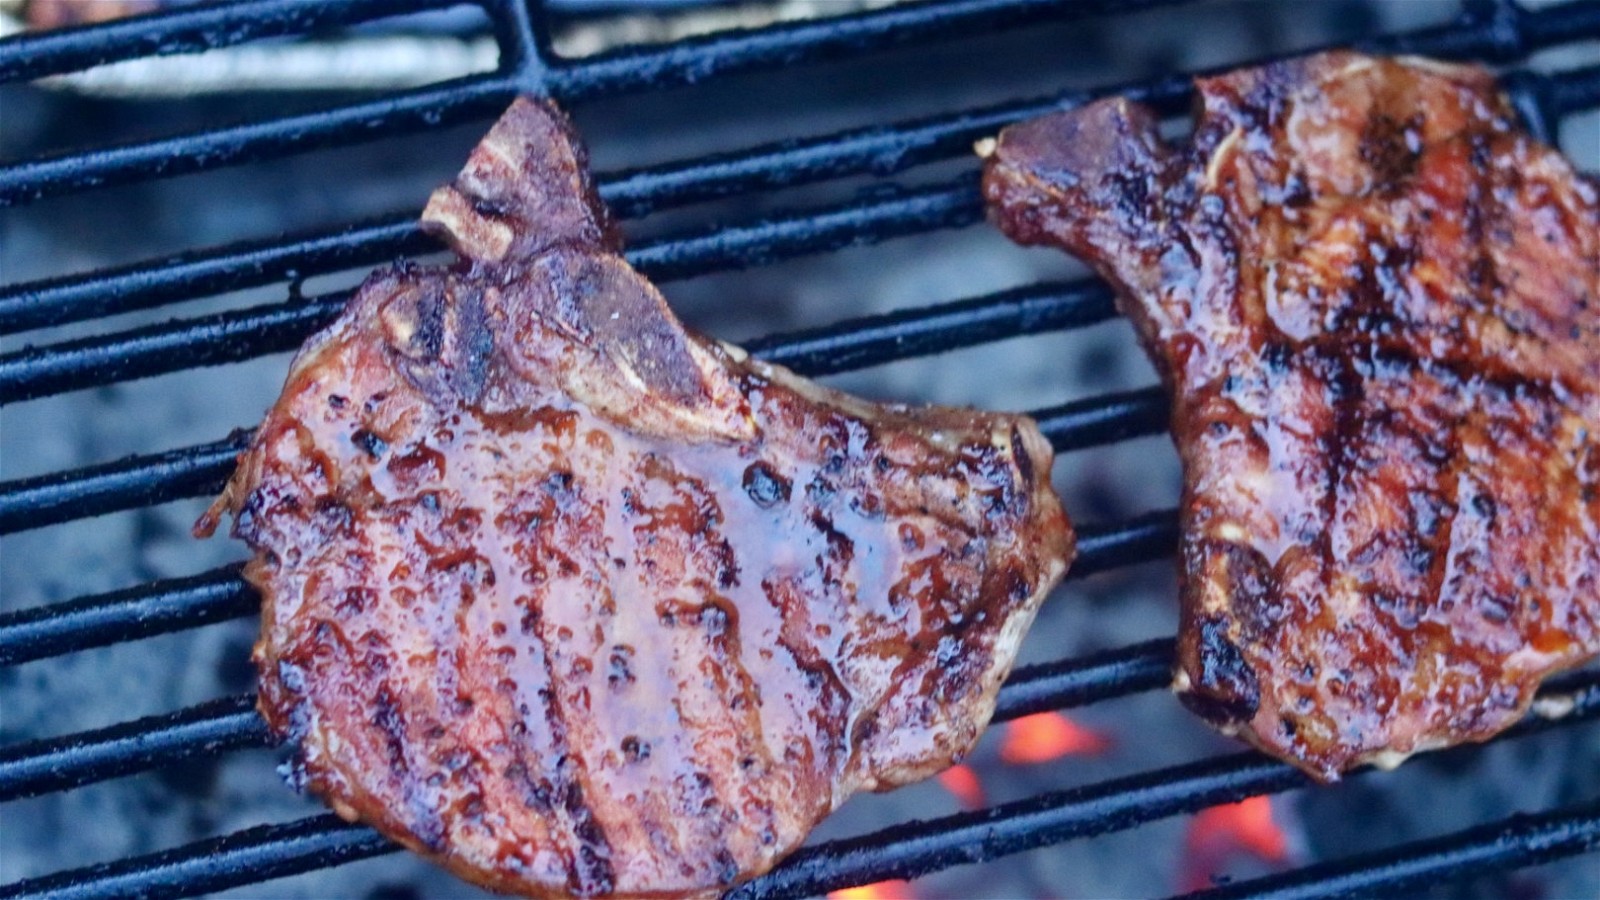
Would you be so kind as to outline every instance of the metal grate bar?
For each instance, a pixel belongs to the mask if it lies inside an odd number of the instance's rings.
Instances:
[[[912,878],[957,865],[980,862],[1069,840],[1123,830],[1155,820],[1253,796],[1312,784],[1309,778],[1296,769],[1251,751],[1164,769],[1066,791],[1054,792],[980,811],[900,825],[857,838],[831,842],[800,851],[768,875],[730,894],[741,900],[773,900],[818,895],[837,888],[893,878]],[[1528,735],[1558,725],[1569,725],[1600,718],[1600,671],[1564,676],[1547,684],[1542,694],[1573,697],[1573,710],[1558,722],[1532,716],[1502,734],[1502,739]],[[1444,752],[1471,753],[1475,745]],[[1369,767],[1349,774],[1351,778],[1372,771]]]
[[[55,604],[0,614],[0,667],[196,627],[256,612],[256,596],[239,576],[238,566],[227,566],[194,576],[165,580]],[[1079,555],[1073,571],[1078,578],[1107,567],[1155,558],[1176,546],[1176,515],[1164,512],[1137,518],[1115,529],[1085,529],[1079,536]],[[1114,435],[1161,430],[1166,400],[1158,390],[1110,396],[1107,406],[1124,410],[1121,423],[1111,425],[1102,405],[1090,400],[1063,406],[1048,416],[1058,424],[1052,438],[1078,430],[1086,442],[1121,439]]]
[[[0,748],[0,803],[51,792],[163,766],[186,759],[217,754],[245,748],[270,746],[267,729],[254,708],[254,697],[241,695],[207,702],[170,714],[145,718],[65,737],[16,744]]]
[[[0,483],[0,535],[185,498],[217,493],[234,467],[237,454],[247,446],[251,432],[241,430],[220,441],[37,477]],[[1106,394],[1034,412],[1042,430],[1058,452],[1114,442],[1159,431],[1166,420],[1166,399],[1159,387],[1130,392]],[[885,361],[881,356],[860,365]],[[846,371],[855,363],[831,370]]]
[[[1134,391],[1109,393],[1047,409],[1033,411],[1030,415],[1035,418],[1042,432],[1057,452],[1103,445],[1163,432],[1168,424],[1170,405],[1166,391],[1159,386]]]
[[[783,187],[864,172],[887,175],[915,165],[966,153],[972,141],[1016,120],[1114,95],[1153,104],[1167,113],[1177,113],[1192,94],[1189,75],[1009,103],[966,112],[835,134],[805,141],[783,143],[617,174],[602,180],[601,196],[622,217],[641,216],[653,210],[738,193]],[[0,288],[0,333],[62,323],[153,306],[180,299],[268,283],[295,273],[301,276],[345,266],[367,264],[432,247],[408,211],[368,225],[355,225],[317,234],[239,244],[118,268]],[[1537,131],[1544,131],[1549,117],[1600,105],[1600,78],[1592,68],[1550,76],[1514,73],[1506,78]],[[1432,29],[1377,39],[1375,43],[1417,52],[1457,50],[1463,55],[1497,45],[1493,31],[1479,27],[1468,45],[1456,46],[1457,29]],[[1531,51],[1557,39],[1544,23],[1553,10],[1531,14],[1524,48]],[[1575,16],[1576,36],[1600,33],[1600,26]]]
[[[81,153],[68,154],[0,168],[0,206],[28,202],[51,195],[274,158],[303,150],[410,132],[497,113],[518,92],[547,93],[566,102],[612,94],[686,84],[716,76],[830,58],[1029,24],[1047,16],[1062,20],[1192,1],[1186,0],[928,0],[922,3],[751,30],[724,32],[662,46],[630,47],[546,69],[535,57],[502,60],[502,72],[448,82],[348,106]],[[500,0],[508,14],[520,5],[514,0]]]
[[[0,405],[191,368],[223,364],[295,349],[310,333],[335,318],[351,294],[343,291],[332,294],[188,319],[40,347],[29,347],[0,357]]]
[[[284,36],[424,10],[454,6],[465,0],[342,0],[338,2],[307,3],[302,0],[234,0],[230,3],[187,6],[81,27],[27,33],[0,40],[0,83],[35,79],[134,58],[197,52],[236,45],[261,38]]]
[[[1515,815],[1501,821],[1460,831],[1440,838],[1401,845],[1384,852],[1310,866],[1298,870],[1186,895],[1185,900],[1318,900],[1378,895],[1401,896],[1444,882],[1458,882],[1492,872],[1501,872],[1550,862],[1600,849],[1600,799],[1548,812]]]
[[[1563,72],[1562,77],[1550,79],[1546,87],[1550,95],[1553,113],[1558,117],[1581,111],[1591,110],[1600,107],[1600,65]],[[1598,11],[1595,18],[1600,18]]]
[[[349,824],[330,814],[279,825],[260,826],[168,851],[0,886],[0,900],[121,900],[128,897],[156,900],[192,896],[333,866],[394,852],[399,848],[367,827]]]
[[[848,320],[819,328],[753,340],[745,346],[758,357],[810,376],[832,374],[1044,331],[1080,327],[1107,320],[1115,314],[1108,287],[1095,281],[1083,280],[1066,283],[1045,283],[940,305]],[[241,431],[227,439],[197,446],[59,473],[0,483],[0,535],[144,504],[203,494],[220,486],[231,466],[232,456],[249,438]],[[294,328],[309,320],[314,328],[336,314],[344,295],[263,308],[273,320]],[[147,354],[168,354],[177,362],[184,354],[169,350],[160,338],[151,338],[142,345]],[[1117,427],[1116,411],[1102,411],[1107,427]],[[1079,427],[1066,420],[1059,427]]]
[[[0,335],[59,325],[146,309],[179,299],[218,294],[281,280],[375,263],[401,256],[414,255],[438,249],[437,243],[422,232],[414,213],[312,234],[241,243],[79,275],[28,282],[0,288]]]
[[[307,334],[334,316],[347,295],[341,294],[260,307],[18,351],[0,357],[0,402],[10,402],[202,365],[214,365],[293,348]],[[884,197],[641,245],[628,257],[647,274],[662,281],[726,269],[762,265],[804,254],[819,253],[934,229],[960,227],[980,219],[983,211],[971,176],[933,187],[900,189]],[[1576,86],[1561,95],[1570,103],[1600,100],[1600,67],[1568,73]],[[1541,83],[1553,93],[1563,76]]]
[[[187,759],[248,747],[272,745],[265,726],[254,710],[254,695],[238,695],[172,713],[142,718],[97,730],[0,747],[0,802],[59,791],[152,769]],[[1033,712],[1079,705],[1152,689],[1168,682],[1172,641],[1149,642],[1086,657],[1017,669],[1003,686],[997,704],[996,721],[1003,721]]]
[[[34,196],[131,180],[205,169],[424,127],[437,107],[403,105],[434,90],[443,102],[459,84],[480,85],[485,95],[440,113],[453,122],[496,106],[517,90],[548,90],[567,100],[682,84],[733,72],[820,59],[1028,21],[1049,14],[1059,0],[948,0],[873,13],[620,51],[545,68],[521,0],[488,0],[503,47],[501,72],[320,113],[0,168],[0,203]],[[1284,765],[1245,755],[1170,769],[812,848],[737,895],[790,896],[982,860],[1305,782]],[[48,302],[21,311],[44,323],[56,311],[149,307],[167,299],[307,274],[309,269],[359,265],[380,244],[425,250],[415,225],[397,217],[352,229],[199,251],[187,257],[0,289],[0,324],[13,312],[11,301],[42,285]],[[0,887],[0,896],[191,895],[387,852],[394,847],[373,832],[326,817],[248,831],[174,850]],[[614,203],[636,215],[656,206],[864,171],[885,172],[960,153],[975,119],[1000,107],[912,123],[914,133],[869,129],[623,174],[606,187]],[[0,798],[58,789],[268,740],[246,696],[89,733],[0,749]],[[913,208],[861,216],[882,198],[650,245],[633,256],[660,279],[748,265],[972,221],[979,214],[970,181],[894,194]],[[951,304],[771,339],[802,368],[856,367],[1057,326],[1020,324],[1029,316],[1078,316],[1082,325],[1111,315],[1105,288],[1083,283],[1078,301],[1022,296],[1014,307]],[[0,618],[0,663],[12,648],[30,658],[248,613],[256,601],[231,570],[220,571]],[[1376,857],[1335,863],[1253,885],[1256,895],[1417,884],[1454,866],[1498,868],[1523,864],[1521,853],[1580,852],[1600,839],[1573,833],[1600,830],[1600,803],[1583,808],[1501,824],[1502,839],[1484,828]],[[42,509],[69,517],[192,491],[227,469],[228,451],[211,445],[0,485],[0,526]],[[1374,49],[1512,61],[1542,46],[1600,35],[1600,0],[1526,12],[1510,0],[1466,0],[1466,13],[1453,25],[1363,44]],[[1166,641],[1017,671],[1002,692],[997,719],[1156,687],[1166,681],[1172,642]],[[1082,446],[1160,430],[1166,407],[1159,389],[1080,401],[1037,414],[1057,446]],[[1600,105],[1600,66],[1560,74],[1513,73],[1506,86],[1532,129],[1547,136],[1563,114]],[[1172,552],[1177,519],[1167,511],[1082,534],[1076,577]],[[163,352],[213,352],[181,341],[199,319],[50,347],[103,352],[120,340],[138,338],[97,360],[121,377],[136,377]],[[220,316],[214,335],[249,356],[260,339],[297,343],[313,313],[332,316],[342,295],[245,311],[260,333]],[[1600,716],[1600,672],[1553,680],[1541,695],[1572,691],[1569,724]],[[1060,17],[1125,11],[1183,0],[1082,2]],[[1167,99],[1181,98],[1187,88],[1177,76],[1157,83]],[[12,400],[5,367],[25,354],[0,357],[0,399]],[[15,42],[0,41],[0,75],[13,56]],[[337,18],[355,4],[374,12],[383,5],[355,0],[326,15]],[[1510,733],[1524,734],[1552,723],[1530,718]],[[166,163],[151,148],[200,157]],[[133,288],[128,300],[108,299],[118,285]],[[262,31],[216,41],[233,43],[276,32]],[[913,142],[897,157],[894,141],[910,136]],[[138,30],[166,16],[133,20]]]
[[[729,74],[843,57],[864,51],[997,31],[1045,20],[1068,21],[1181,4],[1192,0],[937,0],[866,12],[686,39],[661,50],[622,49],[579,59],[551,71],[549,85],[551,95],[567,103],[599,96],[698,83]]]
[[[237,361],[296,348],[311,332],[335,318],[351,294],[342,291],[312,298],[233,311],[23,350],[0,356],[0,404],[180,370]],[[659,281],[718,270],[765,264],[782,259],[879,241],[900,235],[970,224],[982,216],[976,184],[966,178],[957,183],[898,190],[863,204],[847,204],[642,245],[626,255],[642,271]]]
[[[241,430],[223,440],[34,478],[0,482],[0,535],[47,526],[65,521],[216,492],[232,470],[237,456],[248,444],[250,432]]]
[[[1264,793],[1276,793],[1311,783],[1307,777],[1288,766],[1250,752],[1163,769],[978,811],[897,826],[874,833],[801,850],[774,871],[730,895],[745,900],[807,897],[845,886],[898,877],[913,877],[957,865],[986,861],[1041,846],[1130,829],[1141,824]],[[0,887],[0,898],[183,897],[261,881],[388,853],[399,849],[369,829],[326,814],[285,825],[259,827],[151,855],[56,874]],[[1550,683],[1545,692],[1571,695],[1573,711],[1556,722],[1533,717],[1505,732],[1507,738],[1600,718],[1600,672],[1571,675]],[[1472,753],[1475,747],[1463,747],[1449,753]]]
[[[257,613],[257,594],[240,578],[238,565],[229,565],[195,576],[163,580],[61,603],[0,614],[0,666],[9,666],[57,655],[187,629]]]
[[[334,109],[215,129],[199,133],[15,163],[0,168],[0,207],[29,203],[45,196],[209,170],[220,166],[274,158],[324,146],[368,140],[487,117],[499,113],[519,93],[515,78],[491,73],[456,79]]]

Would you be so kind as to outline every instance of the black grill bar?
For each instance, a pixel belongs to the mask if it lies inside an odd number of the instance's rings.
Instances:
[[[1009,677],[998,696],[993,722],[1002,722],[1045,711],[1082,706],[1163,687],[1170,682],[1174,643],[1170,640],[1155,640],[1122,648],[1057,662],[1017,668]]]
[[[1110,319],[1116,314],[1109,290],[1098,281],[1084,280],[1066,283],[1043,283],[943,304],[854,319],[824,327],[753,340],[745,348],[755,356],[812,377],[845,372],[1031,334],[1090,326]]]
[[[456,79],[330,110],[313,112],[174,137],[10,164],[0,169],[0,207],[23,204],[50,195],[209,170],[222,166],[275,158],[317,147],[375,139],[489,117],[503,110],[520,91],[514,78],[492,73]]]
[[[1145,514],[1110,527],[1082,527],[1077,532],[1077,555],[1066,578],[1068,582],[1106,571],[1172,556],[1178,545],[1178,514],[1176,510],[1162,510]]]
[[[1058,452],[1108,444],[1158,433],[1164,430],[1169,420],[1169,403],[1166,392],[1159,386],[1134,391],[1111,393],[1032,413],[1043,433]]]
[[[638,216],[662,208],[738,193],[777,188],[865,172],[883,175],[967,152],[973,140],[1019,119],[1081,104],[1099,96],[1118,95],[1155,105],[1168,113],[1178,112],[1191,94],[1189,76],[1173,76],[1160,80],[1077,92],[786,143],[622,173],[602,181],[602,195],[620,216]],[[269,283],[282,278],[371,263],[433,247],[408,211],[378,221],[309,235],[243,243],[118,268],[0,288],[0,334],[144,308],[191,297]],[[1514,73],[1507,81],[1534,130],[1544,133],[1552,116],[1600,105],[1600,76],[1588,68],[1553,78]],[[1441,55],[1466,55],[1503,44],[1499,29],[1481,25],[1465,29],[1432,29],[1375,40],[1375,45]],[[1592,11],[1574,10],[1569,20],[1550,19],[1551,10],[1534,13],[1526,20],[1524,49],[1535,49],[1571,34],[1600,34],[1599,7]]]
[[[1542,87],[1550,93],[1553,114],[1558,117],[1581,111],[1590,110],[1600,106],[1600,64],[1563,73],[1563,77],[1552,79]],[[1600,18],[1599,10],[1594,18]]]
[[[232,565],[198,575],[161,581],[65,602],[0,614],[0,667],[195,627],[254,613],[257,600]],[[1156,389],[1143,392],[1109,395],[1105,404],[1095,400],[1077,402],[1041,412],[1045,432],[1060,449],[1071,448],[1067,441],[1082,440],[1080,447],[1133,434],[1160,431],[1166,398]],[[1069,578],[1159,557],[1176,545],[1176,515],[1172,512],[1156,512],[1110,528],[1085,528],[1079,533],[1079,553]],[[1109,424],[1105,408],[1125,410],[1122,424]]]
[[[174,713],[125,722],[106,728],[59,738],[15,744],[0,748],[0,802],[51,792],[163,766],[191,758],[271,745],[266,727],[254,708],[254,697],[242,695],[211,701]]]
[[[214,365],[293,348],[304,336],[332,317],[346,295],[340,294],[232,312],[24,350],[0,356],[0,404],[200,365]],[[961,227],[981,219],[982,212],[975,185],[968,176],[943,185],[897,190],[882,197],[642,245],[628,255],[648,275],[662,281],[733,268],[763,265],[800,255],[825,252],[936,229]],[[1559,99],[1562,106],[1600,100],[1600,66],[1548,77],[1522,73],[1512,82]],[[326,254],[339,243],[315,240]],[[19,302],[36,312],[37,306],[23,297]],[[273,265],[284,265],[283,257],[274,256]],[[1557,89],[1569,77],[1572,88]]]
[[[237,455],[248,445],[250,432],[238,431],[223,440],[55,474],[0,483],[0,535],[42,527],[79,518],[217,492],[232,469]]]
[[[1189,76],[1173,76],[1160,80],[1070,93],[795,142],[788,142],[618,174],[602,180],[601,195],[619,216],[634,217],[659,209],[732,194],[783,187],[865,172],[886,175],[917,165],[966,153],[973,141],[1017,120],[1114,94],[1154,105],[1167,113],[1177,113],[1192,94]],[[302,236],[243,243],[118,268],[0,288],[0,333],[82,320],[212,293],[269,283],[292,274],[301,276],[345,266],[367,264],[433,247],[408,211],[375,222]],[[1535,131],[1546,133],[1550,118],[1600,105],[1600,77],[1593,68],[1550,76],[1513,73],[1506,80]],[[1376,41],[1415,52],[1458,50],[1461,56],[1497,43],[1480,27],[1469,46],[1454,47],[1440,38],[1461,32],[1432,29]],[[1546,27],[1526,43],[1536,48],[1554,40]],[[1600,34],[1600,27],[1579,19],[1579,33]],[[1534,13],[1531,22],[1544,23],[1543,13]]]
[[[1129,829],[1146,823],[1261,794],[1276,793],[1310,784],[1309,778],[1292,768],[1249,751],[1199,763],[1160,769],[1067,791],[1052,792],[983,810],[896,826],[855,838],[835,841],[799,851],[771,873],[729,894],[731,900],[776,900],[820,895],[841,887],[897,878],[911,878],[959,865],[983,862],[1031,849]]]
[[[870,834],[801,850],[774,871],[729,895],[740,900],[774,900],[818,895],[842,887],[895,878],[913,878],[953,866],[980,862],[1070,840],[1124,830],[1152,821],[1256,795],[1277,793],[1314,783],[1300,771],[1251,751],[1215,759],[1162,769],[1071,790],[1050,793],[980,811],[895,826]],[[1547,684],[1543,694],[1573,697],[1573,710],[1556,722],[1532,715],[1504,733],[1502,739],[1528,735],[1558,725],[1570,725],[1600,717],[1600,671],[1564,676]],[[1444,752],[1458,754],[1474,752],[1474,746]],[[1363,768],[1346,776],[1355,777],[1372,770]]]
[[[936,306],[850,320],[815,329],[757,339],[746,347],[761,358],[812,376],[838,373],[1018,336],[1096,324],[1115,315],[1109,291],[1101,282],[1083,280],[1064,283],[1044,283]],[[248,433],[240,431],[221,441],[59,473],[0,483],[0,534],[42,527],[73,519],[213,492],[219,488],[231,469],[234,455],[248,443]],[[1040,412],[1042,427],[1061,450],[1145,433],[1159,426],[1149,393],[1125,396],[1113,395]],[[343,295],[265,308],[266,314],[244,311],[253,317],[277,316],[275,328],[292,331],[308,321],[318,324],[342,307]],[[183,346],[182,336],[165,343],[146,329],[145,353],[179,363],[187,359],[171,345]],[[273,337],[288,350],[297,338]]]
[[[391,853],[400,848],[367,827],[349,824],[330,814],[279,825],[260,826],[173,850],[0,886],[0,900],[31,898],[38,900],[118,900],[130,897],[152,900],[194,896]]]
[[[268,159],[306,150],[406,133],[495,114],[518,92],[545,93],[569,103],[598,96],[693,83],[710,77],[868,52],[884,48],[1018,26],[1049,17],[1062,20],[1185,2],[1190,0],[928,0],[922,3],[751,30],[726,32],[658,47],[630,47],[546,69],[536,56],[502,44],[502,70],[492,75],[471,77],[332,109],[0,167],[0,206],[29,202],[45,196]],[[519,0],[496,0],[503,15],[524,14]]]
[[[1442,883],[1463,881],[1480,875],[1528,867],[1600,849],[1600,799],[1548,812],[1514,815],[1502,821],[1464,830],[1444,837],[1402,845],[1380,853],[1326,863],[1187,895],[1182,900],[1323,900],[1329,898],[1406,895]]]
[[[728,74],[838,58],[868,51],[1004,29],[1051,19],[1066,21],[1181,4],[1189,0],[941,0],[848,15],[799,21],[785,25],[689,38],[660,51],[623,48],[560,65],[550,72],[549,94],[567,103],[601,96],[702,82]]]
[[[134,58],[189,53],[232,46],[254,40],[303,33],[395,15],[456,5],[465,0],[343,0],[339,2],[307,3],[302,0],[234,0],[230,3],[188,6],[81,27],[27,33],[0,40],[0,82],[31,80]]]
[[[856,838],[834,841],[800,851],[774,871],[730,895],[745,900],[806,897],[842,887],[890,878],[907,878],[958,865],[980,862],[1042,846],[1129,829],[1145,823],[1260,794],[1278,793],[1312,783],[1302,772],[1247,751],[1218,759],[1161,769],[979,811],[901,825]],[[398,850],[370,829],[326,815],[277,826],[264,826],[146,856],[56,874],[0,887],[0,898],[183,897],[331,866]],[[1600,672],[1581,672],[1552,681],[1542,694],[1571,696],[1573,709],[1558,721],[1531,717],[1506,732],[1508,738],[1600,718]],[[1127,648],[1128,658],[1146,657],[1133,667],[1145,671],[1164,650],[1153,644]],[[1150,688],[1159,685],[1146,671],[1142,677]],[[1445,751],[1452,754],[1473,753],[1474,747]]]
[[[254,709],[254,695],[240,695],[191,707],[174,713],[148,717],[97,730],[0,747],[0,802],[59,791],[152,769],[186,759],[250,747],[271,746],[269,735]],[[1168,682],[1172,641],[1153,641],[1085,657],[1018,669],[1003,686],[997,702],[996,721],[1003,721],[1033,712],[1075,706],[1153,689]]]
[[[183,630],[256,613],[259,601],[252,589],[241,579],[238,565],[229,565],[195,576],[163,580],[66,602],[0,614],[0,666],[9,666],[71,652]]]
[[[29,347],[0,357],[0,405],[192,368],[223,364],[295,349],[312,332],[331,321],[346,304],[351,292],[342,292],[171,322],[35,348]]]
[[[437,249],[437,243],[423,233],[413,212],[400,216],[309,235],[240,243],[91,273],[19,284],[0,289],[0,335],[147,309],[177,299],[217,294],[296,277],[375,263],[401,256],[416,255]]]
[[[197,367],[232,362],[296,348],[311,332],[335,318],[351,294],[342,292],[205,316],[23,350],[0,356],[0,403],[16,402],[67,391]],[[879,241],[902,235],[971,224],[982,216],[976,184],[969,178],[954,183],[892,191],[865,203],[836,206],[641,245],[627,254],[632,263],[658,281],[754,265]]]
[[[492,115],[518,91],[551,93],[564,101],[686,84],[737,72],[845,56],[1040,20],[1126,12],[1185,0],[949,0],[619,51],[575,61],[553,59],[522,0],[477,0],[494,19],[503,57],[498,71],[305,115],[0,167],[0,206],[52,194],[263,159]],[[1309,783],[1290,767],[1248,753],[1134,776],[811,848],[736,894],[742,897],[795,897],[887,877],[913,876]],[[1153,100],[1169,113],[1189,94],[1186,74],[1143,85],[1061,95],[614,174],[604,184],[605,199],[627,216],[719,196],[867,172],[882,175],[963,153],[970,141],[1014,119],[1112,92]],[[0,288],[0,332],[57,324],[370,263],[433,248],[408,215],[333,230],[199,250],[181,257]],[[285,350],[339,310],[347,293],[301,300],[293,287],[290,302],[0,356],[0,402],[84,386]],[[1107,290],[1096,283],[1045,285],[756,341],[752,350],[813,375],[1058,328],[1079,327],[1113,315]],[[396,849],[369,829],[323,816],[0,887],[0,896],[185,896],[320,868]],[[980,213],[970,175],[952,183],[862,196],[857,202],[641,246],[632,259],[659,280],[751,265],[975,221]],[[35,77],[106,59],[205,49],[452,3],[445,0],[346,0],[333,6],[284,0],[244,0],[238,5],[163,13],[118,23],[0,41],[0,80]],[[1600,846],[1600,800],[1499,823],[1378,854],[1232,886],[1222,896],[1315,896],[1421,886],[1437,878],[1530,864]],[[0,800],[62,789],[270,741],[247,695],[99,730],[0,748]],[[0,617],[0,666],[248,614],[257,600],[231,568]],[[0,532],[202,493],[225,475],[243,433],[226,441],[0,485]],[[1363,49],[1513,62],[1544,46],[1600,36],[1600,0],[1526,12],[1512,0],[1463,0],[1463,15],[1450,25],[1362,42]],[[1157,688],[1168,680],[1173,642],[1158,641],[1079,659],[1017,670],[1002,690],[995,720]],[[1165,396],[1155,388],[1079,401],[1035,413],[1058,450],[1159,432],[1167,414]],[[1177,516],[1166,511],[1082,533],[1073,577],[1169,555],[1177,541]],[[1562,115],[1600,105],[1600,65],[1551,75],[1516,71],[1504,83],[1531,130],[1550,139]],[[1562,725],[1600,718],[1600,671],[1552,679],[1540,696],[1572,701]],[[1508,732],[1515,736],[1558,724],[1535,716]]]

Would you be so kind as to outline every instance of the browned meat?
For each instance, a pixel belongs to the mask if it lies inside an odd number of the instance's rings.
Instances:
[[[994,220],[1020,243],[1056,245],[1087,260],[1116,285],[1124,308],[1175,396],[1172,425],[1185,468],[1181,562],[1183,612],[1176,690],[1201,716],[1326,780],[1359,763],[1396,764],[1409,753],[1489,737],[1519,717],[1542,678],[1600,653],[1600,207],[1595,189],[1556,152],[1522,134],[1488,74],[1476,68],[1335,53],[1199,81],[1198,127],[1188,148],[1168,149],[1149,111],[1116,99],[1007,128],[987,162],[984,187]]]
[[[24,7],[24,17],[32,29],[48,29],[104,22],[153,11],[164,5],[160,0],[28,0]]]
[[[654,288],[621,260],[617,235],[591,188],[584,155],[559,112],[523,99],[494,127],[452,186],[436,191],[423,217],[464,259],[450,269],[401,266],[372,276],[339,320],[308,343],[211,518],[227,508],[257,554],[245,572],[265,599],[258,662],[262,712],[276,733],[298,744],[305,782],[345,818],[361,819],[478,884],[536,897],[706,895],[767,870],[849,795],[920,780],[966,755],[991,715],[996,692],[1045,593],[1064,573],[1074,546],[1068,522],[1049,486],[1051,449],[1023,416],[869,403],[829,390],[683,329]]]

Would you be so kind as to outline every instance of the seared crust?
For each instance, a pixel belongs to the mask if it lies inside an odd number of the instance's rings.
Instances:
[[[1117,286],[1122,304],[1174,394],[1173,431],[1186,469],[1181,560],[1183,613],[1176,688],[1187,704],[1218,725],[1326,780],[1359,763],[1394,764],[1412,752],[1490,737],[1520,717],[1543,677],[1600,653],[1600,205],[1596,190],[1557,153],[1520,132],[1490,76],[1479,68],[1333,53],[1199,81],[1198,127],[1188,148],[1165,147],[1148,110],[1114,99],[1006,129],[986,164],[985,189],[993,220],[1019,242],[1053,244],[1086,259]]]
[[[435,193],[424,217],[464,258],[450,270],[402,266],[371,277],[338,321],[307,344],[212,517],[226,507],[257,554],[245,573],[263,596],[259,707],[276,734],[295,743],[303,781],[347,819],[360,819],[474,882],[535,897],[709,895],[768,869],[853,792],[917,781],[967,754],[989,717],[1024,630],[1072,557],[1072,531],[1049,486],[1051,450],[1029,419],[1008,415],[871,404],[828,390],[682,329],[654,288],[627,266],[564,117],[543,102],[519,100],[486,138],[454,184]]]

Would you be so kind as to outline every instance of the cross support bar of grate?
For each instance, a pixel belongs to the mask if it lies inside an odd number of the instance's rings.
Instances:
[[[1439,883],[1462,881],[1484,874],[1537,865],[1600,849],[1600,799],[1547,812],[1515,815],[1503,820],[1430,840],[1403,845],[1378,853],[1324,863],[1289,872],[1186,895],[1182,900],[1320,900],[1374,896],[1398,896],[1421,892]]]
[[[846,886],[886,879],[912,877],[952,866],[985,861],[1046,845],[1125,830],[1153,821],[1260,794],[1276,793],[1310,784],[1309,778],[1291,767],[1249,751],[1217,759],[1162,769],[973,812],[896,826],[856,838],[833,841],[801,850],[771,873],[731,893],[741,900],[771,900],[809,896]],[[399,849],[370,830],[327,815],[278,826],[264,826],[155,854],[52,875],[0,887],[0,898],[108,898],[135,894],[148,897],[185,897],[376,856]],[[1544,695],[1570,696],[1572,710],[1558,721],[1531,717],[1506,732],[1507,737],[1527,735],[1561,724],[1576,724],[1600,717],[1600,672],[1569,674],[1547,685]],[[1165,652],[1153,644],[1128,649],[1130,657]],[[1474,747],[1463,747],[1448,753],[1473,753]]]

